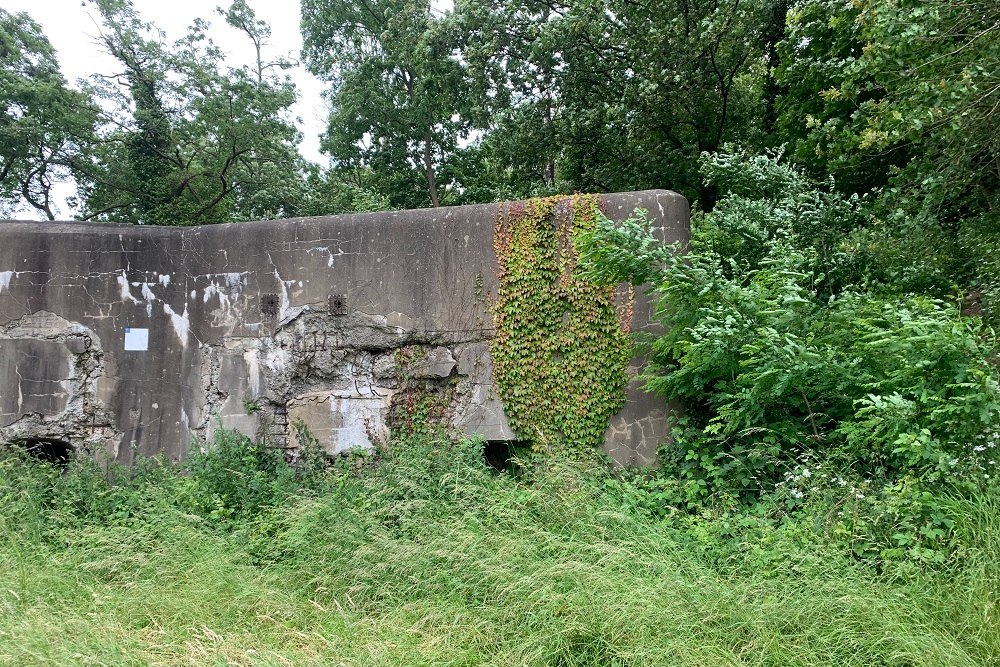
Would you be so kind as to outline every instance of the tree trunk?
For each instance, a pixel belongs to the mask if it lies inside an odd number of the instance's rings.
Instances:
[[[767,14],[763,37],[766,62],[766,69],[763,88],[764,105],[763,126],[765,134],[770,135],[774,132],[777,122],[777,99],[782,92],[775,78],[775,70],[780,66],[780,59],[777,50],[778,43],[784,38],[786,29],[786,16],[788,9],[788,0],[773,0],[767,9]]]

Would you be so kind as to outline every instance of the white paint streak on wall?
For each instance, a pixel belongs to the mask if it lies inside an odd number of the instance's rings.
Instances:
[[[59,383],[62,388],[63,392],[66,396],[71,397],[74,395],[73,385],[73,381],[76,377],[76,371],[75,360],[69,356],[65,358],[66,366],[63,378]],[[64,411],[69,409],[68,403]]]
[[[158,279],[159,283],[165,287],[171,283],[171,276],[168,274],[159,274]]]
[[[2,271],[0,274],[0,293],[2,293],[4,289],[8,289],[12,278],[14,274],[14,271]]]
[[[329,246],[320,246],[309,249],[307,252],[311,254],[315,253],[320,255],[325,253],[327,256],[327,266],[332,267],[334,263],[334,255]]]
[[[258,398],[261,394],[261,376],[258,352],[256,349],[244,350],[243,357],[246,365],[248,376],[248,382],[252,400]]]
[[[183,315],[176,314],[169,304],[164,303],[164,312],[170,316],[172,325],[183,347],[187,346],[189,331],[190,327],[189,316],[186,303]]]
[[[141,288],[141,293],[147,304],[146,309],[148,317],[152,317],[153,302],[157,300],[157,298],[150,287],[148,283],[142,283]]]
[[[280,304],[280,308],[277,319],[279,320],[283,319],[290,304],[288,290],[288,286],[294,283],[296,281],[287,281],[283,280],[278,272],[276,267],[273,272],[281,287]]]
[[[222,278],[222,281],[214,282],[204,288],[202,299],[203,303],[207,303],[214,297],[218,297],[220,307],[224,313],[230,310],[234,302],[238,299],[243,287],[243,274],[235,272],[220,274],[211,274]],[[196,293],[192,292],[192,298]]]
[[[125,272],[123,269],[116,279],[120,287],[121,300],[124,302],[140,303],[140,301],[131,294],[128,280]]]

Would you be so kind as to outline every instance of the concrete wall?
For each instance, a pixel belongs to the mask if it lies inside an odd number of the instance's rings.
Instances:
[[[194,437],[209,435],[218,423],[295,446],[294,420],[301,418],[330,452],[372,445],[416,390],[440,394],[444,420],[462,431],[495,440],[514,438],[492,387],[488,344],[492,331],[486,300],[496,291],[496,260],[492,244],[497,205],[449,208],[179,228],[72,222],[0,222],[0,440],[59,439],[89,450],[106,450],[115,459],[129,464],[137,453],[184,457]],[[608,428],[607,451],[622,464],[649,463],[663,437],[667,407],[632,384],[627,405]],[[689,207],[683,197],[665,190],[604,196],[608,216],[621,219],[637,207],[646,208],[665,241],[687,240]],[[634,329],[650,327],[650,306],[640,297],[634,312]]]

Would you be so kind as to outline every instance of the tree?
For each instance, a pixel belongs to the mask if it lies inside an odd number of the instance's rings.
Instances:
[[[456,162],[455,172],[465,201],[494,201],[573,191],[573,187],[559,171],[562,148],[559,133],[562,111],[559,69],[563,64],[560,53],[561,23],[567,12],[566,3],[517,0],[495,3],[478,0],[457,0],[452,18],[468,73],[467,112],[471,123],[477,130],[477,140],[462,150]]]
[[[783,63],[778,74],[789,90],[782,101],[785,139],[792,142],[798,157],[815,165],[817,159],[847,187],[864,192],[887,184],[897,192],[892,201],[912,213],[919,212],[949,224],[975,213],[996,209],[1000,172],[1000,141],[995,130],[1000,104],[1000,7],[987,0],[901,0],[893,3],[859,0],[847,8],[830,0],[799,0],[790,10],[788,35],[781,47]]]
[[[11,14],[0,9],[0,201],[9,211],[29,204],[50,220],[55,218],[53,185],[70,179],[69,167],[84,145],[91,140],[96,112],[85,95],[68,87],[58,67],[54,50],[38,24],[25,13]]]
[[[86,218],[160,224],[191,224],[294,215],[305,197],[305,163],[295,150],[301,136],[286,116],[297,95],[293,83],[280,72],[292,65],[285,59],[267,61],[263,56],[269,29],[256,19],[244,0],[237,0],[224,15],[228,24],[246,34],[253,44],[257,55],[254,65],[225,69],[221,52],[206,35],[208,24],[197,20],[183,39],[168,45],[162,33],[140,19],[129,0],[95,0],[102,19],[101,46],[120,63],[121,71],[97,78],[92,92],[104,101],[100,138],[85,159],[76,164],[83,187]]]
[[[301,7],[305,59],[309,70],[330,84],[331,115],[323,146],[338,168],[370,168],[379,180],[379,189],[388,194],[395,207],[439,206],[449,198],[448,167],[468,126],[463,113],[464,68],[454,52],[450,23],[433,11],[429,0],[303,0]]]
[[[757,141],[755,126],[761,114],[760,94],[764,41],[760,27],[767,9],[760,0],[686,0],[667,3],[617,0],[580,0],[573,2],[514,0],[497,6],[480,0],[461,0],[455,11],[466,18],[464,54],[472,70],[486,72],[477,82],[487,89],[477,96],[502,123],[486,133],[498,132],[497,156],[515,172],[523,165],[532,165],[537,185],[600,192],[670,186],[710,206],[714,197],[710,188],[703,188],[697,173],[697,159],[702,152],[717,150],[725,141]],[[508,137],[528,139],[514,143]]]
[[[883,92],[867,82],[857,95],[843,95],[833,92],[843,85],[862,54],[864,39],[858,19],[857,5],[838,4],[825,0],[798,0],[788,11],[785,37],[778,44],[779,63],[775,71],[777,84],[784,90],[776,103],[776,131],[772,143],[787,144],[796,161],[817,177],[833,175],[843,191],[862,192],[884,185],[890,168],[906,162],[905,147],[868,156],[860,161],[852,137],[856,129],[853,119],[859,103],[882,97]]]
[[[1000,250],[1000,139],[995,131],[1000,99],[1000,7],[987,0],[901,0],[891,3],[859,0],[847,6],[831,0],[797,0],[789,10],[787,36],[779,46],[782,62],[777,75],[785,90],[779,101],[778,141],[788,143],[795,158],[815,175],[833,175],[842,190],[868,194],[881,228],[863,242],[882,248],[882,265],[893,269],[885,278],[900,292],[958,290],[980,295],[988,317],[1000,314],[1000,263],[994,260]]]

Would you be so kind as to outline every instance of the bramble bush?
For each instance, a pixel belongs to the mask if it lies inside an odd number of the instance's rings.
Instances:
[[[967,492],[989,481],[996,466],[1000,392],[996,369],[987,359],[996,344],[992,332],[977,318],[961,317],[958,304],[922,295],[893,293],[866,269],[879,264],[871,245],[857,242],[870,232],[863,202],[837,194],[832,183],[815,184],[774,156],[752,157],[729,153],[704,157],[704,174],[723,196],[714,212],[695,216],[694,236],[686,253],[656,244],[643,211],[619,225],[604,219],[580,243],[590,279],[603,282],[651,283],[666,332],[651,343],[645,376],[649,388],[686,406],[685,415],[675,421],[674,440],[662,453],[664,469],[654,492],[679,508],[746,507],[761,503],[799,510],[807,508],[847,537],[858,554],[937,560],[947,546],[953,522],[938,500],[946,489]]]

